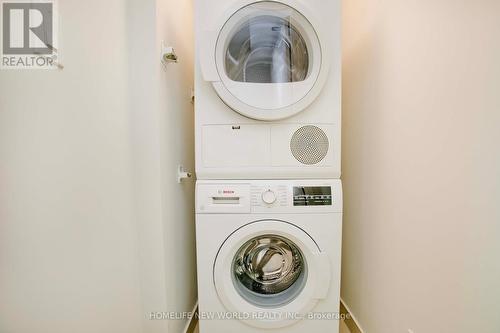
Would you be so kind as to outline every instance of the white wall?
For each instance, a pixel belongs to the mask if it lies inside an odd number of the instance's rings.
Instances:
[[[157,67],[158,59],[156,52],[157,39],[156,34],[156,0],[127,0],[127,33],[130,41],[128,45],[129,73],[128,81],[130,93],[128,99],[130,106],[130,141],[132,156],[133,204],[138,238],[139,258],[139,270],[141,285],[141,298],[144,315],[143,327],[145,332],[167,332],[167,321],[152,321],[147,318],[148,313],[161,311],[165,311],[167,307],[166,263],[165,252],[163,210],[163,195],[161,179],[163,172],[161,162],[161,143],[158,80],[159,72]]]
[[[132,217],[132,196],[130,159],[127,71],[128,65],[125,51],[127,44],[125,3],[119,0],[91,1],[60,1],[60,49],[65,69],[61,71],[0,71],[0,331],[6,333],[37,332],[121,332],[140,333],[142,313],[137,265],[136,229]]]
[[[500,3],[496,1],[405,1],[395,0],[387,1],[352,0],[344,2],[343,17],[344,24],[343,165],[345,192],[344,250],[342,295],[367,333],[387,333],[406,332],[410,327],[415,333],[452,332],[456,333],[481,332],[495,333],[500,331],[500,239],[500,89]]]
[[[186,321],[152,321],[147,318],[150,311],[191,311],[196,299],[194,253],[193,182],[176,184],[176,166],[181,163],[193,171],[192,112],[189,93],[192,83],[191,10],[189,0],[178,4],[164,0],[144,0],[74,1],[60,1],[60,49],[64,71],[0,71],[0,332],[95,332],[181,332]],[[176,46],[182,62],[165,69],[159,63],[161,38]]]
[[[191,101],[191,92],[194,86],[194,75],[193,71],[194,55],[193,16],[192,0],[157,0],[157,50],[161,48],[161,41],[174,47],[180,61],[176,64],[170,64],[165,68],[157,62],[157,69],[160,74],[159,81],[159,94],[162,130],[162,155],[164,176],[162,182],[165,190],[163,203],[165,215],[164,217],[167,272],[167,310],[173,312],[185,312],[192,311],[197,299],[196,275],[194,213],[194,179],[187,180],[182,184],[176,184],[177,167],[182,165],[188,170],[194,173],[194,107]],[[181,332],[188,320],[175,320],[169,322],[169,332]]]
[[[197,300],[194,229],[194,179],[177,184],[177,167],[182,164],[189,171],[194,171],[194,133],[193,106],[191,102],[191,89],[193,85],[193,57],[192,14],[191,1],[176,2],[169,0],[129,0],[130,65],[130,87],[132,143],[135,158],[133,164],[134,193],[137,223],[139,227],[140,270],[143,294],[142,298],[145,314],[152,312],[191,312]],[[187,319],[166,321],[144,321],[146,332],[181,332],[187,324]],[[165,67],[160,61],[162,41],[165,46],[174,46],[179,58],[179,64],[170,64]]]

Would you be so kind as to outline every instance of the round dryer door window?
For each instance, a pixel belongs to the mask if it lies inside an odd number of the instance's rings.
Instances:
[[[251,326],[262,328],[275,328],[288,326],[300,320],[304,314],[313,309],[319,300],[326,297],[330,283],[330,264],[328,256],[320,250],[317,244],[305,231],[290,223],[274,220],[262,220],[245,225],[231,234],[220,247],[214,265],[214,283],[218,296],[228,311],[246,315],[240,319]],[[264,312],[270,315],[265,319],[257,317]],[[293,313],[298,317],[290,317]]]
[[[320,42],[317,29],[305,15],[298,10],[280,2],[264,1],[250,4],[240,9],[227,20],[220,31],[215,47],[215,64],[219,79],[212,84],[223,101],[234,110],[250,118],[261,120],[274,120],[286,118],[303,110],[315,99],[321,90],[328,67],[324,61],[326,49]]]

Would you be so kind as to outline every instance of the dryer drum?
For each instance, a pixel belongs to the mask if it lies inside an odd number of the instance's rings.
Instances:
[[[235,81],[251,83],[276,83],[297,82],[305,80],[309,71],[309,55],[306,42],[294,26],[291,17],[285,18],[268,15],[263,15],[250,18],[239,26],[228,45],[225,57],[225,64],[228,77]],[[252,5],[257,8],[260,5]]]
[[[273,235],[264,235],[253,239],[245,243],[238,251],[233,263],[233,272],[238,283],[253,293],[264,295],[270,295],[282,293],[292,286],[299,278],[304,268],[304,260],[302,255],[296,245],[289,240],[279,236]]]

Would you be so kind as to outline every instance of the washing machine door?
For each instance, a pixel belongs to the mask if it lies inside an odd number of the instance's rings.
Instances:
[[[304,318],[305,314],[313,309],[319,300],[326,297],[330,283],[330,264],[328,256],[322,252],[314,241],[306,232],[294,225],[283,221],[264,220],[251,223],[237,230],[229,236],[219,250],[214,265],[214,284],[219,297],[229,313],[236,314],[236,318],[251,326],[262,328],[278,328],[291,325]]]
[[[245,5],[221,20],[224,24],[214,31],[208,31],[201,42],[205,45],[203,52],[200,56],[204,80],[211,81],[220,98],[230,107],[244,116],[260,120],[276,120],[289,117],[303,110],[316,98],[324,84],[329,67],[327,43],[320,38],[320,22],[315,21],[305,8],[300,9],[298,3],[289,0],[284,2],[268,1],[244,1]]]

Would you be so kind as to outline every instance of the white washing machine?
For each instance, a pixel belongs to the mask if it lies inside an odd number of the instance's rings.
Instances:
[[[198,179],[260,179],[273,178],[288,179],[305,177],[310,178],[340,178],[341,107],[340,86],[341,65],[340,56],[340,0],[290,0],[268,1],[242,0],[195,0],[196,63],[195,67],[196,153]]]
[[[229,181],[219,182],[209,180],[198,182],[196,192],[196,217],[200,333],[254,333],[261,332],[286,333],[323,332],[337,333],[339,328],[338,314],[339,310],[342,215],[342,193],[340,180],[281,180]]]

